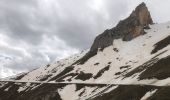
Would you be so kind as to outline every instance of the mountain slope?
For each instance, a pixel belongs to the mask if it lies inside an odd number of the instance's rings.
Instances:
[[[159,24],[153,24],[153,22],[149,12],[145,4],[143,3],[136,8],[128,18],[122,21],[115,27],[106,31],[98,36],[96,38],[90,50],[87,50],[63,60],[55,62],[46,66],[21,75],[13,79],[9,80],[4,80],[0,82],[0,100],[106,100],[164,100],[169,100],[170,96],[168,96],[170,89],[170,62],[170,22]]]

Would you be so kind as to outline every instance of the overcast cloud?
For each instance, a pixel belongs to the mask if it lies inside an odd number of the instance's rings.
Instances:
[[[164,0],[166,1],[158,0],[0,0],[0,77],[3,77],[15,74],[21,72],[31,70],[51,62],[58,59],[64,58],[72,54],[77,53],[85,49],[90,48],[95,36],[101,33],[106,29],[114,27],[119,20],[123,19],[128,16],[137,5],[143,1],[146,3],[150,11],[154,21],[159,23],[162,22],[170,21],[170,14],[168,10],[170,9],[170,0]]]

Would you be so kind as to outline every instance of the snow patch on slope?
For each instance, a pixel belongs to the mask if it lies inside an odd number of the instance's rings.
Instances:
[[[145,94],[140,100],[146,100],[154,94],[157,90],[157,89],[150,91]]]
[[[34,70],[33,71],[29,73],[20,80],[22,81],[29,81],[27,82],[32,81],[42,81],[40,80],[45,81],[47,81],[51,79],[53,77],[57,75],[61,72],[67,67],[71,65],[76,61],[86,54],[88,50],[84,51],[79,54],[76,54],[68,58],[60,60],[61,61],[56,61],[51,64],[46,66],[47,67],[43,67],[43,66],[38,69]]]

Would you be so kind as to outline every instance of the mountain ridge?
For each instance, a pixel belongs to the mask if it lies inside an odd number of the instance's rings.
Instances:
[[[130,15],[130,16],[123,20],[119,22],[116,26],[111,29],[108,29],[106,30],[101,34],[96,37],[91,47],[89,52],[81,59],[76,63],[78,63],[82,64],[86,61],[91,57],[95,55],[97,55],[96,54],[98,50],[102,50],[106,47],[113,45],[114,40],[116,39],[120,39],[120,38],[124,41],[129,41],[138,36],[142,35],[146,33],[144,30],[144,29],[148,29],[150,28],[149,25],[153,24],[153,21],[151,17],[150,13],[147,8],[145,3],[144,2],[142,3],[136,7],[136,8]]]
[[[146,9],[146,5],[142,2],[132,13],[129,18],[127,18],[128,21],[121,21],[117,26],[119,30],[120,27],[121,34],[124,34],[121,37],[116,39],[112,38],[108,40],[111,43],[105,42],[110,45],[104,45],[102,49],[97,43],[96,49],[91,49],[72,56],[68,58],[57,61],[48,65],[18,76],[16,78],[5,80],[0,80],[0,100],[106,100],[104,99],[111,100],[169,100],[170,98],[169,94],[170,88],[170,44],[169,38],[170,34],[170,22],[166,23],[158,24],[153,24],[149,11]],[[135,11],[140,12],[138,8],[145,9],[144,12],[147,12],[148,17],[144,16],[145,21],[140,21],[137,15],[142,15],[144,14],[135,14]],[[126,41],[122,38],[125,36],[131,34],[135,33],[134,37]],[[137,21],[137,23],[135,22],[134,26],[128,22],[130,18],[135,19],[132,21]],[[136,32],[132,31],[133,29],[136,30],[140,26],[141,29],[136,36]],[[108,30],[110,31],[115,30],[115,28]],[[106,32],[104,34],[111,35]],[[117,32],[119,35],[119,31]]]

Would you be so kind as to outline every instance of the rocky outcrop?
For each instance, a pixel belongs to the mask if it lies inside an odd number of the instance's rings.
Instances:
[[[111,29],[108,29],[106,30],[101,34],[96,37],[92,46],[91,47],[90,51],[81,59],[77,62],[76,63],[82,64],[97,53],[98,50],[103,50],[104,48],[109,46],[112,45],[114,40],[117,39],[122,39],[124,41],[129,41],[136,37],[146,33],[145,32],[144,29],[149,29],[149,25],[154,23],[153,22],[153,21],[147,7],[146,7],[145,3],[141,3],[131,14],[129,17],[124,20],[120,21],[117,25],[117,26]]]
[[[146,3],[143,3],[138,6],[137,7],[131,14],[129,17],[124,20],[120,21],[117,26],[111,29],[104,31],[103,33],[96,37],[96,38],[92,46],[90,51],[95,51],[99,48],[103,49],[104,48],[108,46],[112,45],[114,39],[118,39],[121,38],[125,41],[128,41],[136,37],[145,33],[144,30],[144,29],[148,29],[149,28],[149,24],[153,24],[153,23],[150,13],[147,8],[145,4]]]

